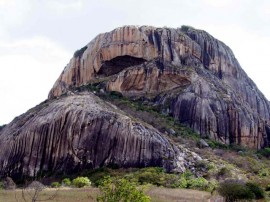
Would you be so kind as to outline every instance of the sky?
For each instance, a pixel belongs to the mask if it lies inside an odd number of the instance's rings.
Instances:
[[[60,74],[73,55],[76,50],[84,46],[100,33],[110,31],[117,27],[125,25],[150,25],[160,27],[171,27],[176,28],[182,25],[189,25],[204,30],[225,43],[232,49],[240,64],[264,95],[270,100],[269,76],[270,72],[270,25],[270,0],[264,0],[0,0],[0,90],[1,94],[0,101],[0,125],[9,123],[13,119],[46,99],[49,91]]]

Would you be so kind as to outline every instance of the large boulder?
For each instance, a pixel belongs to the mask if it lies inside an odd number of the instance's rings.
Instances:
[[[3,129],[0,134],[0,175],[8,175],[16,177],[24,175],[27,176],[37,176],[41,173],[51,172],[72,173],[80,171],[84,169],[93,169],[105,166],[130,167],[140,167],[155,166],[162,167],[168,171],[174,172],[183,172],[188,166],[195,163],[196,159],[189,157],[191,152],[176,145],[165,136],[151,126],[147,124],[131,118],[127,116],[113,105],[107,103],[100,99],[92,93],[83,93],[67,96],[63,96],[59,99],[49,100],[37,106],[14,120]]]
[[[57,97],[76,87],[89,83],[100,82],[105,82],[107,90],[120,92],[129,97],[142,97],[152,99],[162,105],[175,119],[191,127],[202,136],[206,136],[226,144],[237,144],[259,149],[269,145],[270,135],[269,125],[270,117],[270,106],[268,101],[242,69],[230,48],[206,32],[189,27],[184,27],[175,29],[169,28],[159,28],[148,26],[137,27],[133,26],[125,26],[103,34],[99,35],[83,48],[77,51],[56,82],[49,94],[49,98]]]

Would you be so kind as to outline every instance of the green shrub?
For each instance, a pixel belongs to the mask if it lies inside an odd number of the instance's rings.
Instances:
[[[74,53],[74,57],[81,57],[86,49],[87,49],[87,46],[84,46],[84,47],[78,50]]]
[[[201,177],[197,178],[193,178],[187,181],[187,188],[196,189],[202,190],[206,191],[208,188],[208,182],[205,178]]]
[[[3,182],[0,181],[0,190],[4,189],[4,185]]]
[[[188,171],[186,171],[180,175],[182,176],[180,177],[183,177],[188,180],[192,178],[193,178],[193,176],[192,171],[191,173],[188,169]]]
[[[258,151],[259,154],[268,158],[270,157],[270,148],[265,148]]]
[[[60,187],[62,185],[58,182],[52,182],[51,185],[51,187],[56,188]]]
[[[158,173],[147,171],[144,172],[139,174],[138,177],[138,182],[141,184],[146,184],[148,183],[156,185],[161,185],[160,181],[159,183],[160,179],[160,175],[159,177]]]
[[[268,184],[265,189],[265,191],[270,191],[270,184]]]
[[[62,180],[62,184],[65,186],[70,186],[71,184],[71,180],[68,178],[66,178]]]
[[[269,170],[266,168],[264,168],[260,170],[259,171],[258,175],[261,177],[264,177],[269,176]]]
[[[186,178],[182,176],[181,175],[179,182],[179,188],[187,188],[188,184]]]
[[[215,191],[218,185],[218,182],[215,180],[211,180],[210,182],[209,180],[207,187],[205,191],[208,191],[212,193]]]
[[[91,185],[92,184],[97,187],[99,186],[100,182],[105,176],[112,175],[112,169],[107,168],[103,167],[104,168],[100,168],[90,171],[87,175],[91,181]]]
[[[208,165],[210,164],[206,161],[204,160],[200,160],[196,162],[195,165],[195,166],[197,169],[208,170]]]
[[[75,178],[72,182],[72,184],[76,187],[80,188],[86,186],[90,186],[91,184],[90,180],[86,177],[79,177]]]
[[[191,26],[185,25],[182,25],[180,29],[182,30],[180,31],[186,32],[190,29],[195,29]]]
[[[263,199],[265,195],[264,190],[257,184],[252,182],[248,182],[247,184],[246,182],[246,186],[255,194],[255,198],[258,199]]]
[[[222,149],[227,149],[230,147],[228,145],[218,142],[214,140],[207,140],[206,142],[208,143],[209,147],[211,147],[213,149],[217,148]]]
[[[131,183],[127,180],[123,178],[118,180],[114,183],[112,181],[110,177],[105,177],[103,181],[101,183],[99,187],[101,194],[97,197],[97,201],[100,202],[117,202],[121,201],[126,202],[150,202],[150,197],[145,195],[142,190],[137,189],[134,183]]]
[[[147,184],[149,183],[155,185],[159,185],[157,186],[163,185],[164,181],[164,178],[166,178],[165,174],[163,169],[158,167],[148,167],[150,168],[145,168],[140,171],[137,175],[138,181],[141,184]]]
[[[231,177],[232,175],[231,170],[227,167],[225,166],[221,168],[217,174],[218,176],[227,177]]]
[[[255,194],[249,189],[244,182],[236,180],[228,180],[219,184],[218,190],[219,194],[224,197],[226,202],[233,202],[239,200],[244,200],[242,199],[250,200],[255,198]]]
[[[110,94],[109,94],[111,98],[116,99],[122,98],[124,96],[119,92],[115,91],[111,91]]]

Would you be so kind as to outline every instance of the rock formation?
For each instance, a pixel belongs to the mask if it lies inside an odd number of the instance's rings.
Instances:
[[[84,93],[47,101],[32,109],[26,113],[18,117],[1,131],[0,140],[0,176],[7,175],[12,176],[16,178],[21,175],[30,176],[36,176],[47,171],[70,173],[79,171],[83,169],[92,169],[104,166],[135,167],[158,166],[163,167],[169,171],[175,171],[180,172],[184,171],[187,166],[187,162],[194,162],[198,157],[187,150],[182,150],[169,141],[166,137],[149,125],[133,120],[115,107],[103,101],[91,93]]]
[[[158,28],[146,26],[139,27],[133,26],[125,26],[104,34],[100,34],[85,47],[77,51],[56,82],[49,95],[50,98],[59,96],[73,88],[89,83],[105,82],[107,90],[120,92],[126,96],[134,96],[154,99],[169,110],[173,117],[188,125],[203,136],[208,136],[224,143],[233,144],[239,144],[255,148],[259,148],[269,145],[270,135],[269,131],[270,106],[268,101],[242,69],[229,47],[206,32],[185,26],[177,29],[165,28]]]
[[[259,149],[266,146],[270,146],[270,104],[252,81],[241,68],[229,47],[206,32],[185,26],[177,29],[165,28],[127,26],[99,35],[83,48],[75,52],[73,57],[60,76],[49,93],[49,99],[20,116],[16,118],[9,124],[0,128],[0,176],[38,176],[45,172],[58,172],[62,173],[77,172],[84,169],[92,169],[104,166],[135,167],[158,166],[162,167],[169,171],[181,172],[193,166],[195,162],[201,158],[194,153],[172,141],[169,136],[156,129],[152,126],[120,110],[115,106],[101,99],[92,92],[79,92],[82,87],[91,84],[97,84],[102,87],[99,93],[107,93],[111,91],[116,91],[131,99],[139,99],[160,107],[161,112],[187,125],[204,137],[208,137],[227,144],[237,144]]]

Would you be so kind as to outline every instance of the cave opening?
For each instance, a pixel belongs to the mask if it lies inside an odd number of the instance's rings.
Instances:
[[[145,62],[146,60],[142,58],[139,58],[127,55],[123,55],[125,56],[119,56],[107,61],[105,61],[103,62],[101,67],[97,74],[98,75],[104,76],[108,76],[116,74],[127,68],[132,66],[139,65]]]

